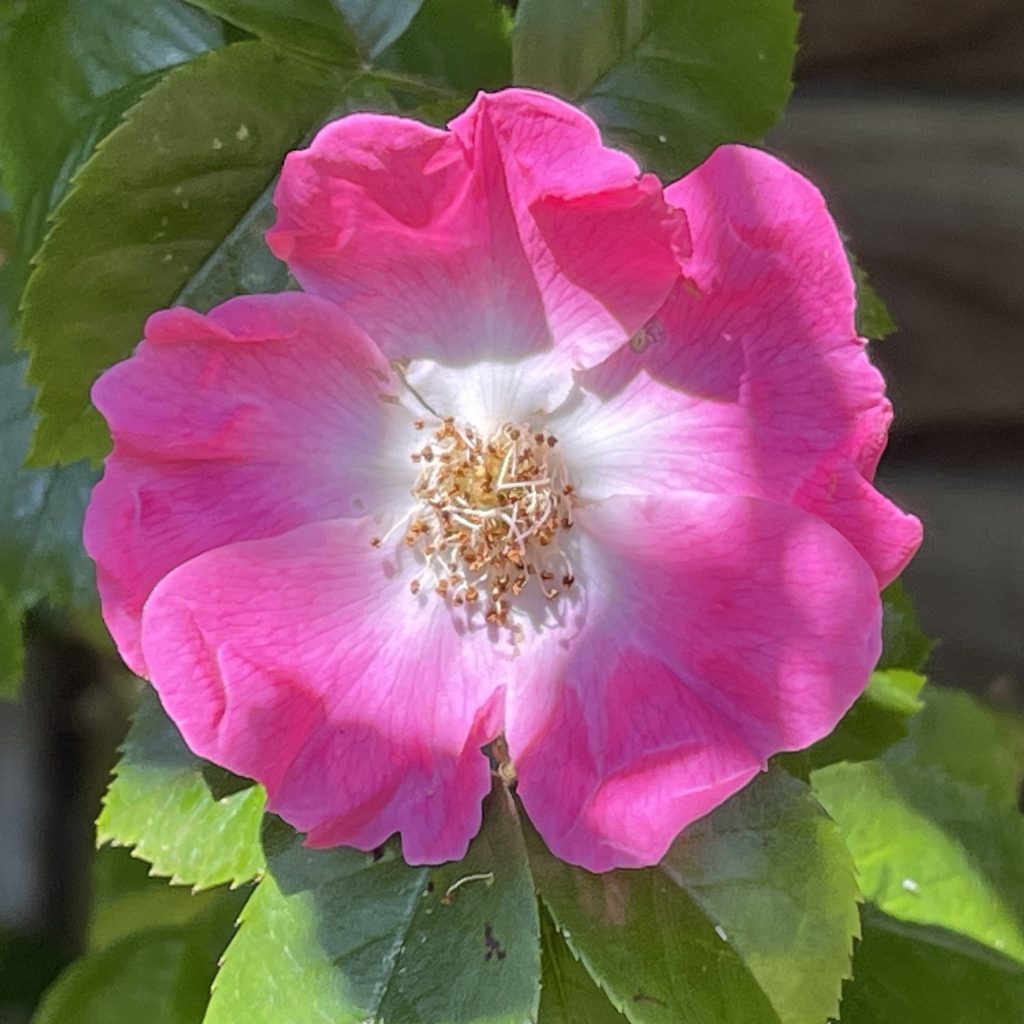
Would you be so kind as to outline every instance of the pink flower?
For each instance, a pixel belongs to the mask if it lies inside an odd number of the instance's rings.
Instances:
[[[326,126],[308,149],[289,155],[275,196],[280,218],[267,239],[307,292],[237,298],[203,316],[180,307],[153,315],[137,353],[102,376],[93,394],[115,442],[86,518],[86,545],[96,561],[105,617],[128,664],[151,681],[194,752],[265,784],[271,807],[320,846],[375,847],[397,830],[411,863],[459,858],[478,829],[490,771],[481,747],[504,734],[527,812],[555,854],[594,870],[655,863],[680,829],[740,789],[776,751],[800,748],[827,734],[861,691],[880,651],[880,588],[900,572],[920,542],[920,526],[871,487],[891,410],[853,326],[854,290],[844,250],[818,191],[766,153],[730,145],[666,190],[625,155],[602,147],[596,127],[580,112],[542,94],[513,90],[480,97],[444,131],[390,116],[355,115]]]

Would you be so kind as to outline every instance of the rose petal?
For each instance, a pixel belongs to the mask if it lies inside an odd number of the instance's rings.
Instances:
[[[398,386],[384,358],[358,329],[343,325],[338,310],[320,299],[289,293],[236,299],[203,316],[181,308],[158,313],[147,322],[146,339],[131,358],[107,371],[94,386],[93,399],[110,424],[115,446],[85,516],[84,545],[95,561],[104,615],[125,660],[136,672],[145,673],[138,635],[142,605],[160,577],[197,554],[236,540],[272,536],[304,523],[334,517],[386,512],[406,503],[414,476],[409,465],[391,454],[397,433],[407,429],[410,449],[414,441],[410,415],[378,396],[396,393]]]
[[[905,513],[873,487],[850,460],[839,457],[833,464],[824,463],[804,482],[794,498],[794,504],[824,519],[845,536],[874,570],[880,587],[884,587],[900,575],[920,546],[923,535],[922,525],[915,516]]]
[[[591,378],[591,385],[609,394],[642,369],[686,395],[692,412],[685,422],[686,448],[704,452],[709,476],[717,476],[718,489],[795,503],[826,518],[872,560],[879,546],[871,542],[872,514],[885,504],[851,479],[845,489],[865,494],[865,501],[835,506],[827,490],[835,474],[859,473],[870,482],[884,445],[891,413],[881,376],[869,361],[854,324],[855,289],[847,255],[820,192],[810,182],[768,154],[742,146],[724,146],[690,174],[666,189],[666,197],[687,212],[693,241],[693,256],[682,261],[683,274],[664,306],[646,327],[642,344],[624,348]],[[889,516],[886,525],[885,558],[872,564],[881,583],[888,583],[902,568],[920,542],[920,524],[911,516]]]
[[[275,198],[280,215],[267,240],[306,289],[337,301],[392,357],[433,359],[464,364],[481,358],[516,359],[556,346],[568,366],[593,364],[608,355],[655,312],[677,273],[676,252],[688,247],[684,217],[666,206],[656,179],[641,175],[628,156],[602,147],[596,126],[580,112],[556,99],[522,89],[481,96],[445,132],[400,118],[365,114],[350,116],[325,127],[308,149],[288,155]]]
[[[391,554],[370,546],[374,525],[364,519],[307,525],[282,536],[226,546],[197,557],[162,580],[147,603],[143,620],[143,647],[153,683],[189,746],[197,753],[267,786],[269,808],[309,835],[309,845],[374,848],[396,831],[402,834],[404,857],[413,864],[460,858],[481,823],[481,801],[490,786],[488,762],[479,749],[500,730],[503,673],[486,631],[470,628],[434,594],[411,595],[408,554],[401,545]]]
[[[586,562],[577,572],[588,608],[584,625],[549,632],[520,659],[508,702],[506,736],[519,776],[519,793],[534,823],[554,854],[595,871],[656,863],[680,830],[744,784],[777,751],[804,747],[828,733],[863,689],[881,648],[880,603],[876,581],[865,561],[834,529],[799,509],[748,498],[691,494],[660,498],[621,497],[579,510],[577,524],[587,533]]]

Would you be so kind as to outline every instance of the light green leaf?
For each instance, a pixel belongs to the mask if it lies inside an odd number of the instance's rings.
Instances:
[[[101,457],[110,446],[104,422],[88,403],[89,386],[103,369],[131,353],[149,313],[175,301],[264,194],[289,149],[354,88],[329,73],[289,59],[261,42],[244,42],[207,54],[169,73],[127,116],[77,175],[76,184],[60,206],[25,293],[22,342],[31,353],[30,379],[40,387],[36,407],[40,417],[32,458],[37,465]]]
[[[598,122],[608,143],[634,152],[648,168],[671,180],[698,164],[720,142],[758,141],[778,118],[790,93],[797,17],[789,0],[566,0],[520,0],[513,35],[513,65],[516,84],[538,87],[576,102]]]
[[[864,922],[864,937],[857,949],[854,964],[854,980],[844,988],[841,1024],[1019,1024],[1024,1012],[1024,969],[1017,963],[942,930],[908,926],[878,913],[867,913]]]
[[[684,832],[657,868],[592,875],[552,858],[535,837],[529,847],[537,888],[570,947],[624,1015],[636,1024],[685,1024],[710,1021],[723,1024],[817,1024],[836,1011],[842,978],[849,974],[852,939],[858,930],[857,894],[852,865],[837,830],[812,799],[806,785],[778,770],[761,776],[745,790]]]
[[[188,0],[193,3],[272,43],[336,63],[353,64],[361,54],[370,61],[403,34],[416,14],[424,0]]]
[[[47,216],[67,187],[71,175],[144,88],[154,83],[163,71],[209,49],[223,45],[223,33],[219,22],[175,0],[102,0],[33,0],[0,45],[0,150],[3,154],[4,176],[19,222],[19,267],[23,269],[43,238]]]
[[[933,766],[960,782],[981,787],[996,805],[1008,809],[1016,809],[1024,770],[1024,720],[986,706],[966,692],[933,687],[928,688],[924,710],[910,722],[908,738],[890,750],[884,759],[891,764],[915,763],[923,767]]]
[[[485,805],[485,822],[463,861],[432,868],[407,866],[391,843],[372,856],[348,849],[314,852],[301,846],[299,836],[272,818],[264,834],[269,869],[243,913],[240,932],[227,951],[204,1024],[279,1024],[283,1021],[329,1021],[333,1024],[424,1022],[451,1024],[522,1024],[536,1015],[539,971],[539,930],[537,908],[516,813],[504,788],[497,784]]]
[[[984,789],[958,782],[934,764],[869,762],[833,765],[812,774],[814,793],[839,825],[855,861],[864,897],[894,918],[956,931],[1024,963],[1024,819],[1013,810],[995,806]]]
[[[859,334],[871,340],[881,340],[896,332],[898,327],[885,304],[869,280],[866,273],[855,261],[851,260],[856,286],[857,301],[856,314],[856,326]]]
[[[202,775],[203,762],[190,752],[162,708],[153,689],[145,688],[97,823],[97,841],[134,847],[134,854],[152,864],[153,873],[199,889],[227,883],[234,885],[253,879],[263,867],[263,853],[258,839],[264,801],[263,791],[255,786],[215,800]]]

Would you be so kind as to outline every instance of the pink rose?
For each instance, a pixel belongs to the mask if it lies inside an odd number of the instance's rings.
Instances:
[[[880,651],[880,587],[898,575],[919,544],[921,529],[870,484],[892,413],[854,325],[854,289],[844,249],[818,191],[765,152],[729,145],[669,188],[602,143],[583,113],[544,95],[515,89],[480,97],[444,131],[399,118],[361,113],[327,125],[309,148],[289,155],[275,196],[280,218],[267,239],[307,292],[235,298],[204,316],[182,308],[155,313],[135,354],[99,379],[93,395],[115,441],[87,515],[85,539],[97,569],[106,620],[129,666],[150,680],[194,752],[265,784],[270,807],[320,846],[375,847],[397,830],[410,863],[460,858],[478,828],[491,770],[481,747],[504,735],[527,812],[555,854],[593,870],[656,863],[678,831],[743,786],[776,751],[802,748],[828,733],[862,690]]]

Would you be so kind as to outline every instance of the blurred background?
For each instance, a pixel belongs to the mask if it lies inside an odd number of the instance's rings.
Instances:
[[[941,640],[930,661],[930,675],[938,682],[966,687],[999,702],[1024,705],[1024,111],[1024,4],[1017,0],[861,0],[805,0],[795,96],[768,144],[818,183],[900,330],[873,346],[873,358],[886,375],[897,415],[880,477],[882,489],[920,515],[926,525],[925,544],[904,577],[926,630]]]
[[[886,374],[898,415],[880,476],[882,489],[926,522],[926,543],[904,578],[926,631],[942,640],[930,663],[930,677],[940,684],[965,687],[999,704],[1024,709],[1024,128],[1024,3],[1019,0],[800,0],[804,17],[794,99],[767,144],[821,186],[860,261],[901,329],[873,346],[873,356]],[[131,701],[114,661],[97,642],[98,624],[36,614],[30,619],[27,683],[22,704],[0,704],[0,965],[18,960],[18,972],[6,973],[0,1024],[25,1021],[41,989],[81,949],[91,875],[92,825]]]

